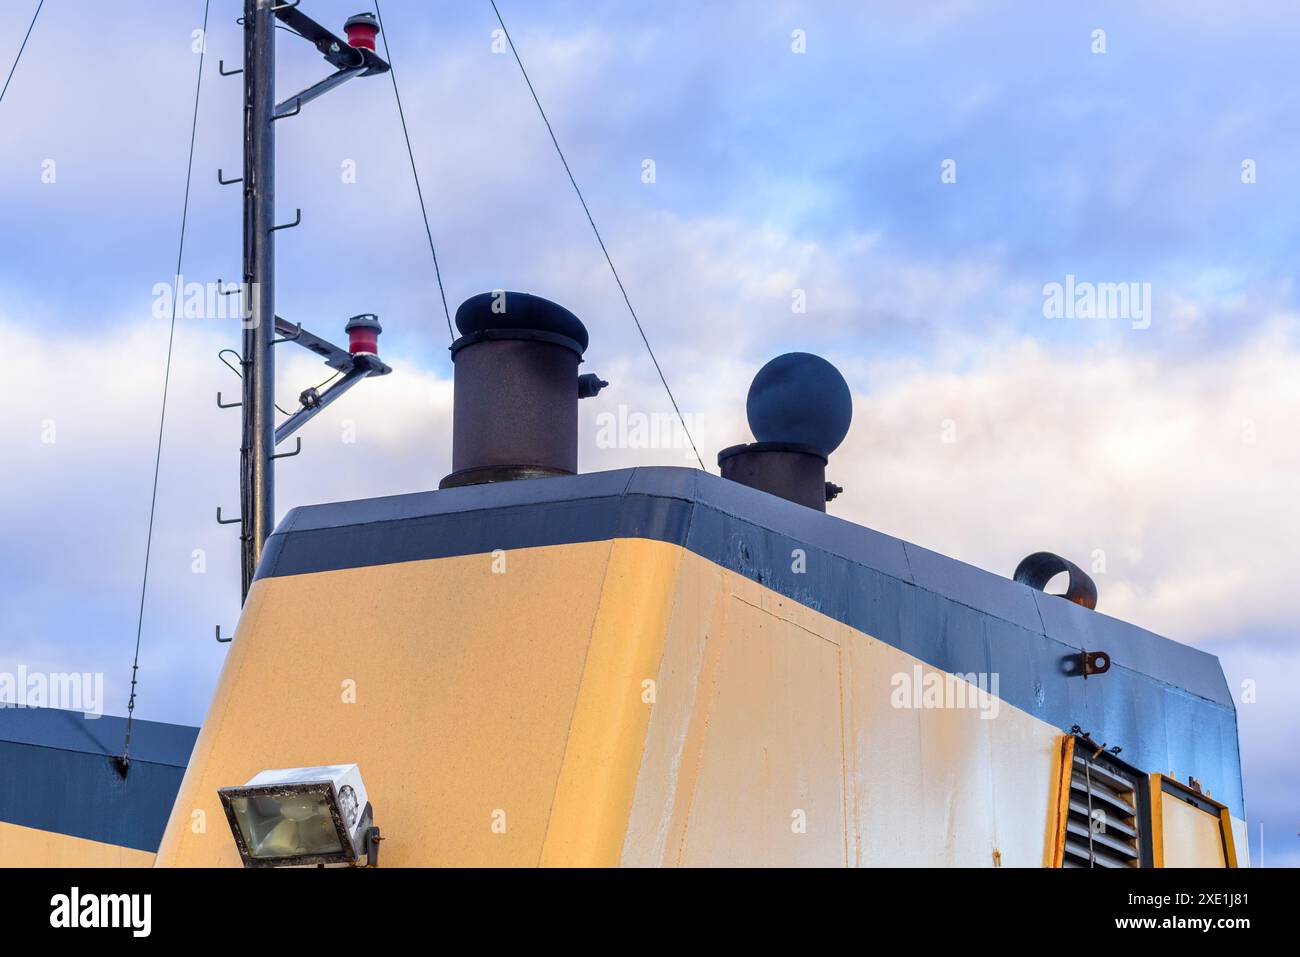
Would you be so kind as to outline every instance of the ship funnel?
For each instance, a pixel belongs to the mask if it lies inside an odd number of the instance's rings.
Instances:
[[[829,454],[839,446],[848,432],[852,416],[852,401],[849,387],[837,369],[822,357],[805,353],[789,353],[771,360],[756,375],[749,390],[746,406],[748,421],[756,443],[725,448],[717,455],[722,477],[821,511],[842,489],[826,481],[825,472]]]
[[[439,488],[576,474],[577,468],[577,404],[580,398],[595,396],[607,384],[594,375],[578,375],[578,367],[588,343],[588,332],[578,318],[556,303],[522,292],[497,291],[473,296],[458,308],[455,321],[460,337],[451,345],[454,373],[453,471],[441,481]]]

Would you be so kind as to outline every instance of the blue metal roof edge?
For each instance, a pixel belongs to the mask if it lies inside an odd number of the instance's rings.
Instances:
[[[1194,770],[1238,816],[1243,814],[1234,704],[1218,660],[1212,655],[935,552],[694,469],[645,467],[584,475],[477,486],[293,509],[270,539],[258,572],[259,578],[516,548],[640,536],[678,544],[946,671],[999,674],[1002,699],[1066,730],[1076,722],[1100,741],[1126,748],[1123,757],[1150,770]],[[1066,675],[1065,660],[1080,650],[1105,651],[1112,656],[1112,672],[1090,680]],[[791,571],[791,551],[797,546],[808,555],[805,574]],[[1189,734],[1201,741],[1189,750]]]
[[[121,753],[126,719],[113,716],[87,717],[81,713],[54,709],[0,707],[0,821],[151,853],[157,850],[189,760],[199,728],[136,720],[132,730],[132,756],[128,773],[123,779],[112,759]]]
[[[809,509],[695,469],[667,467],[644,467],[575,476],[493,484],[294,508],[275,531],[279,546],[286,535],[364,524],[410,520],[470,512],[637,496],[701,505],[847,561],[864,566],[1080,650],[1108,650],[1113,661],[1231,708],[1234,704],[1216,656],[979,568],[839,518]],[[259,578],[311,570],[279,563],[279,548],[258,571]],[[573,528],[572,541],[588,541],[589,526]],[[664,529],[645,528],[646,537],[659,538]],[[320,567],[342,567],[325,560]],[[383,562],[357,561],[355,565]]]
[[[127,719],[110,715],[97,715],[57,709],[0,705],[0,742],[24,744],[111,757],[122,754]],[[133,723],[131,760],[183,768],[187,766],[199,728],[137,719]]]

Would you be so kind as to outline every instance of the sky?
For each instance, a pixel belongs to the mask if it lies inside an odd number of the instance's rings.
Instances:
[[[1300,6],[1259,0],[1068,4],[1002,0],[892,2],[670,0],[657,4],[502,0],[498,3],[710,471],[721,448],[750,439],[743,403],[750,378],[772,356],[795,349],[825,355],[853,387],[855,421],[827,476],[846,488],[831,513],[1005,575],[1030,551],[1056,550],[1094,573],[1101,611],[1218,655],[1236,700],[1253,859],[1300,867],[1300,767],[1293,744],[1300,708],[1297,475],[1300,471],[1300,310],[1293,275],[1300,244],[1294,173],[1300,153],[1294,49]],[[136,632],[169,319],[157,315],[155,286],[173,281],[204,2],[151,3],[47,2],[0,111],[0,334],[13,355],[1,384],[0,671],[103,672],[107,713],[125,713]],[[446,324],[389,79],[354,79],[277,125],[279,219],[303,225],[277,234],[277,313],[335,340],[351,314],[378,312],[391,377],[362,384],[303,429],[304,453],[278,465],[276,508],[430,489],[450,470],[451,367]],[[695,462],[689,447],[606,447],[596,423],[601,413],[669,414],[671,407],[511,56],[501,48],[490,3],[384,0],[381,7],[451,309],[473,293],[500,288],[534,291],[573,309],[592,333],[585,367],[613,384],[581,407],[580,470]],[[200,724],[226,652],[212,631],[232,632],[239,613],[238,532],[213,520],[238,509],[239,413],[215,407],[239,387],[216,353],[240,344],[235,320],[183,314],[177,324],[142,643],[137,717]],[[240,270],[241,194],[215,177],[241,167],[241,81],[215,69],[241,60],[240,3],[214,0],[208,28],[183,270],[186,282],[235,281]],[[1132,282],[1135,308],[1092,318],[1052,313],[1045,287]],[[325,75],[311,46],[280,32],[278,82],[282,98]],[[279,354],[280,405],[327,375],[314,356]],[[0,64],[11,64],[36,2],[2,0]],[[338,30],[360,0],[310,0],[310,15]]]

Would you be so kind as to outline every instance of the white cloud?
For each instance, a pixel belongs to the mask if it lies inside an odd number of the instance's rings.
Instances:
[[[1081,353],[1053,354],[1034,342],[973,349],[961,368],[923,370],[897,378],[861,362],[854,430],[832,462],[832,472],[847,489],[835,510],[856,520],[1007,575],[1021,557],[1039,549],[1058,551],[1088,569],[1097,550],[1105,552],[1105,572],[1097,574],[1101,610],[1183,641],[1196,642],[1251,628],[1282,625],[1300,618],[1300,593],[1290,586],[1300,515],[1291,503],[1300,450],[1291,436],[1300,413],[1300,357],[1291,326],[1279,324],[1228,354],[1173,359],[1112,344]],[[957,441],[943,442],[946,422],[951,422]]]

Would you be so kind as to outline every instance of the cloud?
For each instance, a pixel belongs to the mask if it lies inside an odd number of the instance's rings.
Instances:
[[[895,377],[884,364],[854,363],[859,392],[853,432],[831,465],[847,489],[841,510],[861,522],[1008,575],[1023,555],[1042,549],[1061,552],[1086,568],[1099,563],[1100,609],[1184,641],[1199,641],[1233,631],[1300,619],[1300,594],[1289,586],[1294,542],[1300,534],[1300,513],[1289,506],[1293,476],[1300,471],[1300,448],[1291,439],[1292,423],[1300,413],[1300,354],[1293,324],[1278,324],[1231,353],[1180,358],[1101,345],[1084,352],[1050,351],[1034,340],[972,348],[959,368],[929,368]]]

